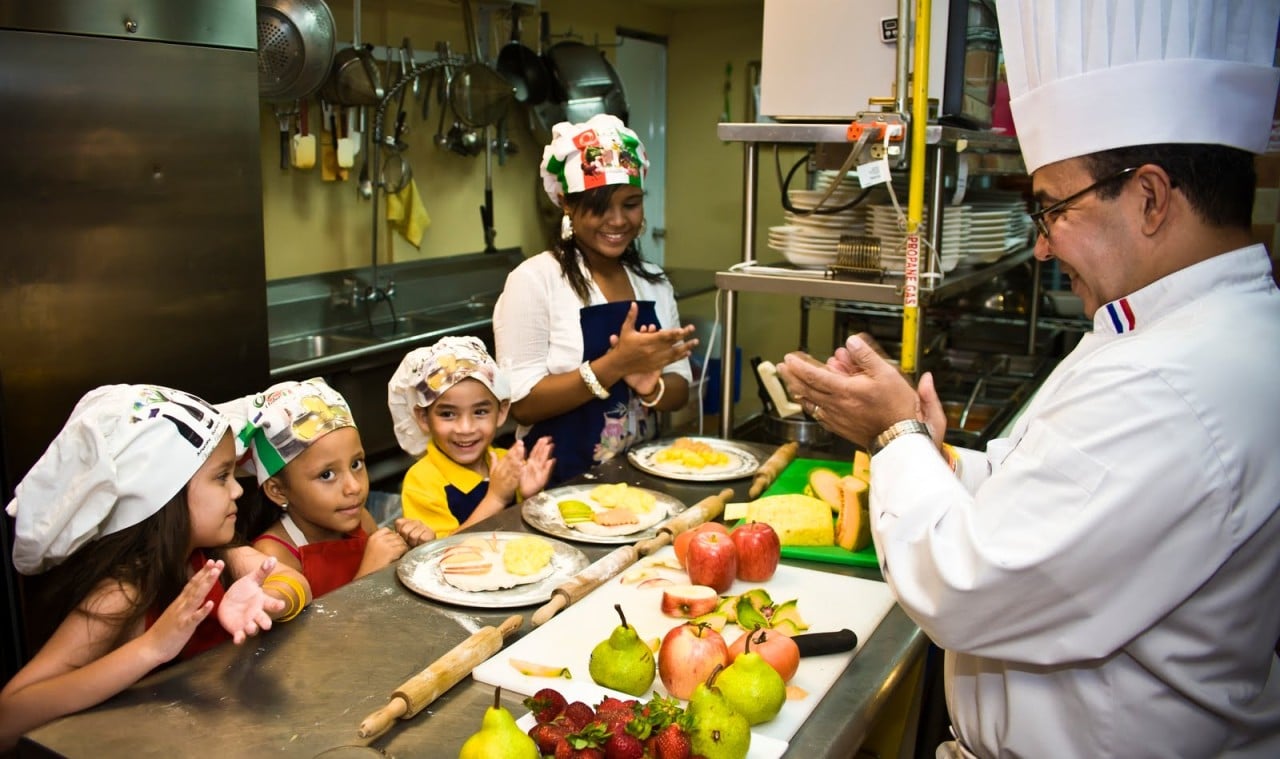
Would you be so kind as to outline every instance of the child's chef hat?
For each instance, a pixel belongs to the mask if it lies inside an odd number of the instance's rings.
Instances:
[[[85,544],[135,525],[156,513],[178,493],[204,463],[229,429],[228,420],[205,401],[182,391],[151,385],[112,385],[96,388],[83,396],[52,443],[15,489],[15,496],[5,510],[16,519],[13,564],[24,574],[36,574],[58,565]]]
[[[1194,143],[1222,145],[1263,153],[1268,141],[1280,72],[1273,67],[1280,0],[997,0],[998,17],[1011,97],[1011,107],[1028,173],[1054,162],[1114,148],[1159,143]]]
[[[561,196],[613,184],[630,184],[642,188],[649,163],[644,147],[636,133],[625,126],[621,120],[609,114],[597,114],[580,125],[562,121],[553,127],[551,143],[545,147],[540,169],[545,191],[555,205],[561,206]]]
[[[478,380],[488,388],[500,402],[509,400],[510,392],[507,378],[487,351],[483,342],[474,336],[443,337],[432,346],[415,349],[405,356],[388,385],[388,403],[397,440],[404,451],[414,456],[421,456],[426,450],[429,437],[420,427],[414,417],[414,408],[429,406],[454,385],[466,378]]]
[[[231,418],[239,443],[251,453],[241,461],[242,468],[253,473],[260,484],[276,474],[318,439],[335,430],[356,426],[349,406],[342,395],[318,377],[303,381],[287,381],[276,384],[261,393],[223,404],[218,407]]]

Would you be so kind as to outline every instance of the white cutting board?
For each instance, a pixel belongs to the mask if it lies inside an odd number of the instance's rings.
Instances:
[[[666,616],[660,611],[661,587],[640,588],[634,583],[622,583],[625,571],[475,668],[472,674],[476,680],[529,696],[544,687],[573,686],[573,692],[595,694],[595,698],[580,698],[593,706],[607,694],[625,699],[630,697],[593,684],[587,667],[591,650],[620,623],[613,606],[617,602],[643,640],[660,639],[683,620]],[[776,718],[753,728],[753,733],[787,743],[896,602],[885,583],[819,571],[780,565],[774,577],[764,583],[735,582],[726,594],[738,594],[755,587],[764,587],[776,603],[798,598],[798,610],[813,632],[827,632],[847,628],[857,633],[858,646],[854,651],[804,658],[791,684],[807,691],[805,698],[787,701]],[[572,681],[522,675],[507,661],[512,658],[571,669]],[[666,559],[674,564],[674,552],[670,545],[635,566]],[[722,634],[730,646],[743,631],[735,625],[727,625]],[[666,569],[659,572],[681,584],[688,581],[684,572]],[[655,679],[652,691],[668,695],[659,678]]]

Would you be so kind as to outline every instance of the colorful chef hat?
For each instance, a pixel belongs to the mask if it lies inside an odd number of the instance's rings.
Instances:
[[[1280,72],[1273,66],[1280,1],[1262,0],[997,0],[998,17],[1011,97],[1011,107],[1028,172],[1050,163],[1119,147],[1163,143],[1196,143],[1228,146],[1263,153],[1268,141]]]
[[[14,499],[7,505],[7,514],[16,518],[13,563],[23,574],[34,574],[57,566],[85,544],[137,524],[156,513],[178,493],[204,463],[229,429],[228,420],[205,401],[182,391],[151,385],[112,385],[96,388],[83,396],[49,447],[17,486]]]
[[[356,426],[349,406],[343,396],[318,377],[303,381],[287,381],[276,384],[261,393],[224,404],[218,407],[230,417],[240,443],[250,454],[241,460],[241,467],[254,475],[260,485],[276,474],[318,439],[335,430]]]
[[[649,163],[644,147],[636,133],[625,126],[621,120],[609,114],[599,114],[580,124],[561,122],[553,126],[551,143],[545,147],[540,169],[545,191],[555,205],[561,206],[561,196],[613,184],[629,184],[642,188]]]
[[[478,380],[488,388],[500,402],[510,399],[508,380],[486,349],[482,341],[474,337],[443,337],[432,346],[415,349],[405,356],[388,385],[388,403],[397,440],[404,451],[414,456],[421,456],[426,450],[429,438],[414,418],[414,408],[429,406],[454,385],[467,378]]]

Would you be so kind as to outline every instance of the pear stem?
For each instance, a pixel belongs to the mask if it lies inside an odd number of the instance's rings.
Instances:
[[[621,623],[624,628],[628,626],[625,616],[620,605],[621,604],[615,604],[614,607],[620,617]]]
[[[719,674],[725,669],[725,665],[722,663],[718,663],[706,681],[706,685],[708,689],[712,688]]]
[[[494,701],[494,709],[500,708],[501,687],[499,686],[495,688]]]
[[[745,640],[743,653],[745,654],[750,652],[750,647],[754,636],[761,632],[760,628],[757,624],[752,630],[747,633]]]

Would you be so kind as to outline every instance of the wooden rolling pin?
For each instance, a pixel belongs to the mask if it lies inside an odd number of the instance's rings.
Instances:
[[[755,499],[770,486],[796,456],[799,446],[797,442],[793,441],[780,446],[758,469],[748,492],[748,498]]]
[[[675,536],[702,523],[716,518],[723,512],[726,502],[732,495],[732,490],[726,488],[717,494],[706,498],[660,526],[655,537],[630,545],[621,546],[593,563],[580,573],[554,590],[551,599],[534,613],[531,619],[532,626],[536,627],[548,621],[556,614],[633,564],[642,556],[649,555],[672,541]]]
[[[478,630],[416,675],[403,683],[393,692],[387,704],[364,719],[359,725],[358,735],[366,744],[389,730],[396,720],[411,718],[471,672],[477,666],[501,650],[505,639],[521,627],[523,620],[520,615],[512,615],[497,627],[488,626]]]

